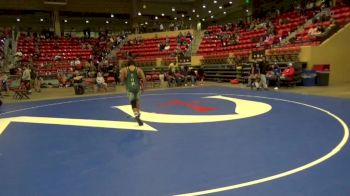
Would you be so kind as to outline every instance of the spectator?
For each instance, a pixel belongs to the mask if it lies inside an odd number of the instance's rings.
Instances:
[[[74,85],[75,94],[78,95],[84,94],[84,87],[83,80],[83,76],[80,75],[79,71],[76,70],[73,76],[73,87]]]
[[[114,79],[115,79],[116,84],[120,83],[119,82],[119,72],[120,74],[119,66],[117,65],[115,65],[112,70]]]
[[[69,82],[68,78],[64,72],[58,72],[57,74],[57,78],[59,82],[60,87],[67,87],[69,86]]]
[[[272,64],[271,70],[267,72],[266,76],[268,81],[269,81],[270,84],[270,81],[275,81],[275,85],[274,89],[277,90],[280,86],[280,82],[281,70],[279,66],[277,65],[279,64],[274,64],[273,66]]]
[[[200,82],[200,85],[203,85],[204,83],[204,70],[202,65],[198,70],[197,73],[198,78]]]
[[[30,92],[31,94],[31,87],[30,83],[31,79],[31,71],[28,65],[25,65],[23,73],[22,72],[21,82],[25,87],[29,94]]]
[[[295,74],[295,70],[292,63],[289,63],[287,68],[283,70],[285,71],[282,72],[281,79],[293,80],[292,79],[294,78]]]
[[[31,71],[31,78],[33,83],[32,85],[35,91],[37,92],[41,92],[41,78],[40,78],[38,73],[36,69],[33,68]]]
[[[168,68],[171,73],[172,71],[174,74],[177,67],[176,61],[174,61],[170,63]]]
[[[268,67],[268,64],[267,63],[264,59],[258,63],[259,68],[260,72],[259,76],[260,78],[259,87],[257,88],[262,88],[266,90],[267,90],[267,86],[266,75]]]
[[[179,86],[183,84],[185,81],[185,76],[178,70],[176,70],[174,75],[176,80],[176,84]]]
[[[162,70],[159,75],[160,83],[161,87],[164,87],[164,82],[165,76]]]
[[[176,80],[175,73],[171,71],[171,70],[170,68],[166,76],[166,77],[168,84],[169,87],[177,85],[176,84]]]
[[[189,81],[191,82],[191,86],[194,86],[195,84],[196,76],[195,72],[193,68],[189,68],[187,71],[185,82],[186,82],[186,87]]]
[[[2,72],[0,77],[1,83],[1,91],[2,91],[4,90],[7,95],[9,91],[8,78],[7,74],[4,72]]]
[[[107,92],[107,84],[104,79],[104,78],[101,73],[102,72],[98,72],[97,75],[96,79],[97,89],[98,91],[101,87],[102,88],[106,91],[104,92]]]
[[[246,86],[253,88],[254,85],[257,89],[259,86],[259,81],[260,83],[259,74],[259,66],[253,65],[251,65],[250,77],[249,75],[248,80],[248,85]]]

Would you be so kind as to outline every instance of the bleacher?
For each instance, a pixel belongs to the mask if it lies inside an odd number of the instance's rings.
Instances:
[[[316,23],[306,26],[302,32],[298,33],[296,37],[296,41],[300,43],[303,42],[323,41],[323,37],[326,38],[325,36],[314,36],[309,34],[309,30],[315,28],[321,27],[325,29],[326,29],[326,32],[330,26],[337,25],[339,29],[340,28],[346,24],[350,22],[350,7],[342,6],[340,7],[336,7],[332,8],[330,12],[331,14],[329,18],[325,18],[328,20],[321,21],[317,21]]]
[[[338,30],[350,22],[350,7],[346,6],[339,6],[331,9],[330,11],[331,15],[327,20],[323,21],[319,21],[319,20],[314,23],[304,27],[303,31],[296,34],[294,43],[290,43],[274,48],[268,50],[267,53],[268,57],[273,61],[291,61],[296,60],[297,56],[298,56],[302,46],[317,46],[333,34]],[[312,28],[316,28],[318,27],[322,27],[326,30],[318,36],[314,36],[309,34],[309,30]]]
[[[311,11],[306,12],[305,15],[301,15],[298,13],[294,11],[292,12],[290,12],[284,13],[278,16],[273,23],[275,28],[276,28],[277,36],[283,38],[287,37],[289,34],[290,33],[296,30],[299,26],[303,25],[306,21],[314,16],[313,12]],[[282,24],[280,23],[284,21],[286,21],[286,24]]]
[[[127,59],[126,53],[132,54],[134,58],[136,63],[140,65],[155,65],[156,58],[160,58],[165,59],[164,62],[169,61],[169,59],[173,59],[176,48],[180,50],[185,53],[189,48],[188,47],[191,42],[191,39],[185,37],[181,38],[181,43],[187,42],[187,44],[180,45],[178,42],[177,37],[169,37],[169,48],[164,48],[162,51],[159,46],[160,43],[165,43],[166,38],[155,38],[143,39],[142,41],[135,43],[129,40],[129,43],[125,44],[117,53],[118,59]]]
[[[40,76],[55,75],[58,70],[66,71],[73,66],[70,62],[76,59],[80,59],[81,65],[80,67],[74,67],[80,69],[87,60],[91,58],[92,53],[92,49],[84,49],[82,46],[84,42],[79,41],[79,39],[62,38],[52,39],[45,39],[35,40],[34,38],[21,35],[18,40],[17,51],[22,53],[22,61],[27,62],[32,59],[34,64],[38,67],[38,71]],[[49,66],[41,66],[44,64]],[[35,51],[38,49],[40,51]]]

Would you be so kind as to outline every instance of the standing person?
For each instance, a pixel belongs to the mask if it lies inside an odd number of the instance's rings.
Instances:
[[[263,88],[265,90],[269,89],[268,88],[267,84],[266,75],[268,67],[268,65],[266,61],[265,60],[264,58],[262,61],[260,61],[258,65],[259,65],[260,75],[260,81],[259,86]]]
[[[200,81],[200,85],[203,85],[204,83],[204,70],[202,65],[198,70],[197,72],[198,80]]]
[[[131,104],[132,108],[135,118],[139,125],[140,126],[144,125],[143,124],[142,120],[140,118],[140,100],[141,90],[143,90],[143,86],[140,80],[140,77],[144,83],[146,80],[143,70],[140,68],[136,67],[134,61],[130,60],[129,61],[127,67],[121,69],[120,74],[120,81],[122,84],[126,80],[125,85],[126,83],[126,89],[128,98]]]
[[[41,92],[41,81],[40,77],[36,68],[33,68],[31,71],[31,78],[33,82],[33,87],[36,92]]]
[[[25,65],[24,71],[23,71],[21,79],[22,84],[24,85],[28,93],[31,93],[31,83],[30,85],[31,77],[31,71],[28,65]]]

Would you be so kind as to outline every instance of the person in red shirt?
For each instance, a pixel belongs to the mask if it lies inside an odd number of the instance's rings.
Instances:
[[[293,79],[295,75],[295,70],[292,63],[289,63],[287,68],[285,69],[284,70],[282,73],[281,79]]]

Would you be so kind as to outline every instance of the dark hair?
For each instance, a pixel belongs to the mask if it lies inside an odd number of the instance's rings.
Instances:
[[[135,65],[135,62],[133,60],[129,60],[127,64],[128,66],[133,65]]]

